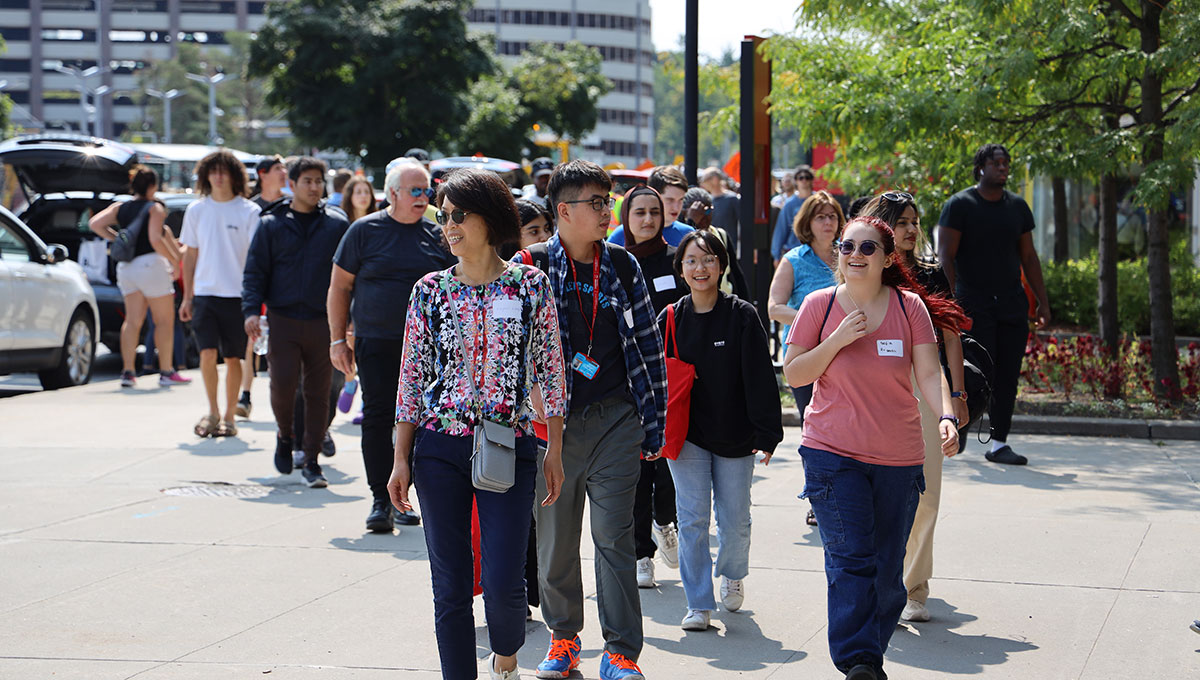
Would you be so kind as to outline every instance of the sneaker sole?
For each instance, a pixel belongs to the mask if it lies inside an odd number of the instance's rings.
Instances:
[[[237,417],[248,418],[250,414],[250,409],[244,407],[240,405],[235,408],[235,416]]]
[[[366,529],[370,532],[375,533],[392,533],[395,527],[390,523],[386,524],[377,522],[375,523],[368,522],[366,525]]]
[[[678,558],[673,561],[669,560],[664,556],[660,555],[660,560],[663,565],[671,569],[677,569],[679,566]]]
[[[535,671],[535,677],[545,680],[561,680],[570,676],[570,672],[578,667],[578,661],[568,671],[544,670],[539,669]]]
[[[322,479],[318,479],[307,483],[310,488],[327,488],[328,484],[327,480]]]
[[[707,631],[709,627],[709,624],[704,624],[702,628],[700,624],[685,624],[681,625],[681,629],[685,631],[696,632],[700,632]]]

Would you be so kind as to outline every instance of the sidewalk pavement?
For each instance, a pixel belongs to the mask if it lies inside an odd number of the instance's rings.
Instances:
[[[330,488],[311,491],[294,475],[280,478],[272,469],[273,433],[265,379],[254,383],[255,412],[234,440],[197,440],[190,431],[204,404],[199,376],[191,387],[120,389],[114,382],[0,399],[0,575],[0,678],[138,679],[287,678],[439,678],[425,546],[419,527],[380,536],[363,532],[369,505],[356,428],[340,413],[333,429],[340,453],[324,462]],[[1200,677],[1200,638],[1187,627],[1200,611],[1200,443],[1020,435],[1012,444],[1032,462],[1022,469],[985,463],[978,443],[946,464],[929,623],[898,627],[885,661],[891,678],[920,680],[960,675],[1020,680]],[[737,613],[717,612],[709,632],[685,633],[678,627],[685,605],[677,572],[657,565],[659,588],[642,591],[646,644],[640,663],[648,678],[839,678],[827,654],[822,551],[817,529],[805,526],[798,429],[791,428],[770,467],[758,467],[753,492],[754,538],[745,609]],[[601,644],[590,564],[584,563],[588,597],[582,677],[596,678]],[[549,638],[536,613],[518,660],[527,679],[545,651]],[[478,655],[488,654],[481,602],[476,599]]]

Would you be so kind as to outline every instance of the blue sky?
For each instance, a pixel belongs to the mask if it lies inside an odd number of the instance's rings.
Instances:
[[[799,0],[699,0],[699,53],[717,59],[727,46],[737,53],[743,36],[749,34],[765,35],[766,30],[776,33],[788,33],[794,30],[794,13],[799,5]],[[652,12],[652,37],[657,51],[675,49],[678,37],[683,33],[685,21],[685,0],[650,0]]]

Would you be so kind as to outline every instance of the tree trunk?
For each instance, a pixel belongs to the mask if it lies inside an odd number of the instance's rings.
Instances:
[[[1119,348],[1120,334],[1118,315],[1117,276],[1117,211],[1118,207],[1117,178],[1114,174],[1104,174],[1100,181],[1100,213],[1098,259],[1098,302],[1099,334],[1110,356],[1115,358]]]
[[[1054,227],[1054,236],[1053,259],[1055,263],[1063,263],[1069,258],[1069,238],[1067,202],[1065,180],[1061,177],[1051,177]]]
[[[1165,198],[1148,207],[1147,259],[1152,345],[1152,361],[1155,394],[1173,401],[1181,400],[1176,343],[1173,320],[1173,306],[1170,277],[1167,202]],[[1149,167],[1164,158],[1163,78],[1151,58],[1145,65],[1141,83],[1142,102],[1141,123],[1147,131],[1143,147],[1142,167]],[[1140,30],[1142,52],[1147,55],[1154,55],[1160,47],[1163,4],[1144,0],[1140,3],[1143,9]]]

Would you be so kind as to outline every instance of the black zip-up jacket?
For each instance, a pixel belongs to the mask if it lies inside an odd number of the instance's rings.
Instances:
[[[291,208],[290,200],[283,200],[272,205],[270,211],[263,213],[249,249],[244,272],[242,296],[243,317],[258,316],[263,302],[271,310],[285,317],[303,320],[325,318],[327,314],[326,300],[331,278],[334,254],[349,225],[346,215],[338,207],[328,206],[323,200],[317,207],[317,216],[306,228]]]

